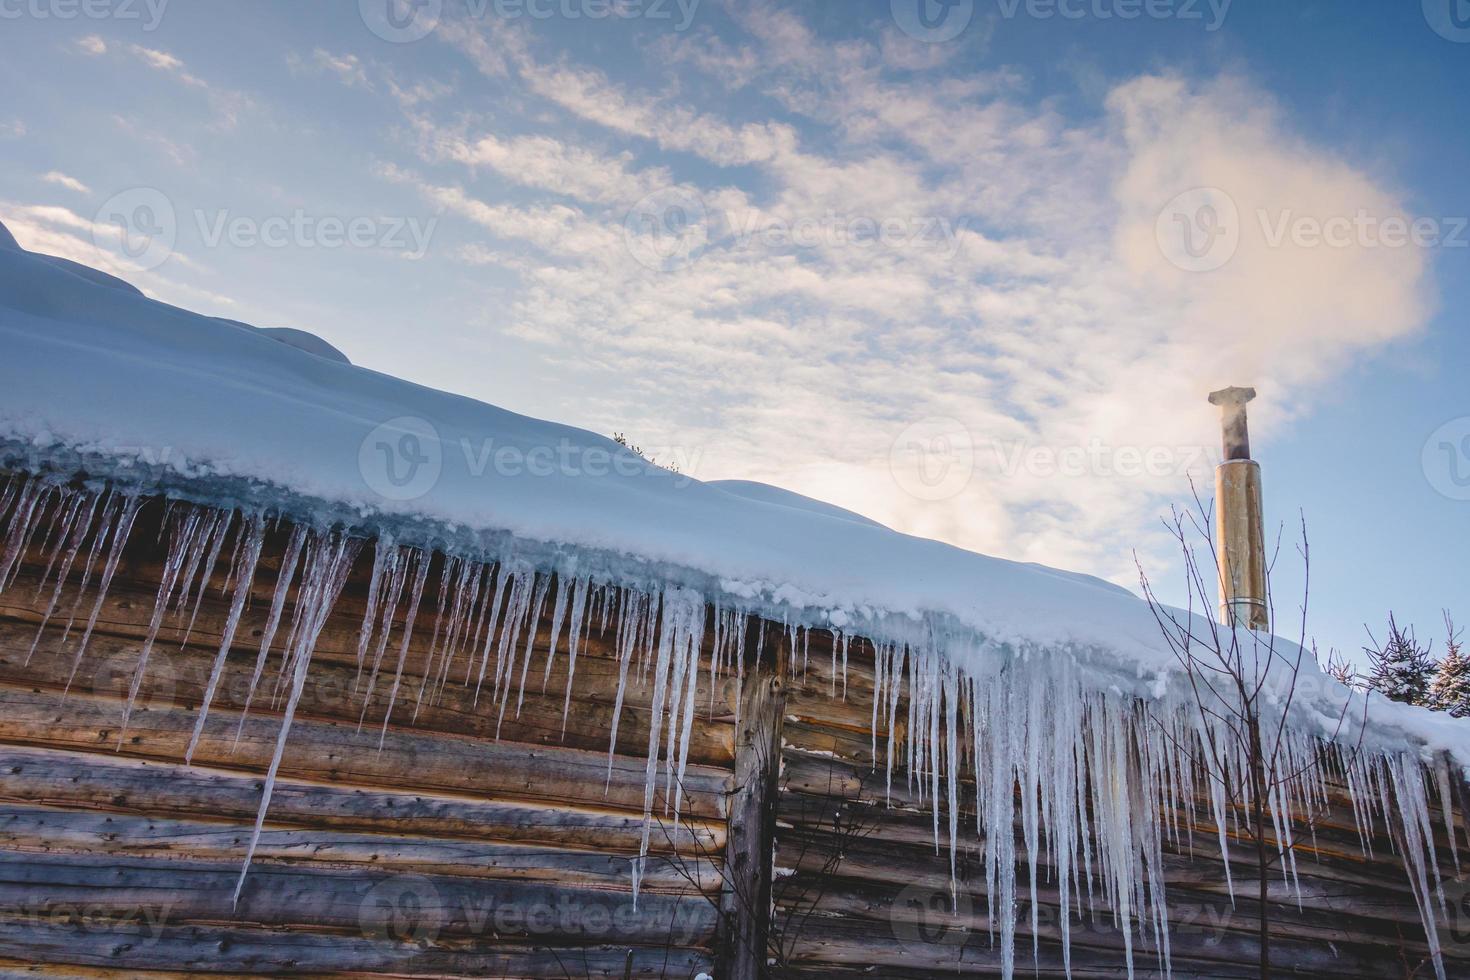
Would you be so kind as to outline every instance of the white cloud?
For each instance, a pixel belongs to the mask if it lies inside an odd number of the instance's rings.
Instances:
[[[350,53],[335,54],[317,46],[308,60],[293,53],[288,56],[287,62],[293,71],[313,71],[317,73],[331,75],[347,87],[372,88],[364,65],[358,57]]]
[[[492,240],[459,250],[460,261],[513,271],[520,286],[495,308],[503,330],[542,344],[547,357],[616,382],[587,403],[588,424],[635,431],[646,443],[702,447],[700,476],[766,479],[867,513],[894,526],[987,551],[1133,579],[1131,552],[1159,546],[1153,515],[1184,490],[1187,473],[1206,480],[1217,433],[1205,393],[1224,384],[1255,383],[1261,391],[1257,432],[1285,424],[1359,352],[1410,334],[1426,318],[1424,251],[1274,247],[1249,223],[1233,260],[1215,273],[1187,272],[1167,263],[1156,234],[1160,211],[1173,196],[1201,185],[1225,188],[1251,223],[1258,209],[1320,215],[1403,212],[1391,188],[1324,148],[1303,143],[1260,90],[1234,78],[1192,83],[1163,74],[1115,85],[1100,118],[1080,126],[1026,95],[1024,81],[1006,71],[961,75],[895,37],[836,43],[817,40],[793,12],[758,5],[733,9],[750,43],[699,35],[652,49],[755,97],[718,110],[670,91],[630,90],[593,67],[538,58],[529,34],[498,23],[452,24],[440,32],[489,79],[562,112],[572,125],[547,133],[470,135],[414,114],[425,163],[462,165],[469,179],[486,169],[539,196],[535,205],[502,203],[483,188],[396,171],[389,174],[486,232]],[[634,260],[623,225],[627,203],[659,185],[698,195],[703,225],[690,264],[658,273]],[[933,502],[904,492],[911,474],[890,472],[895,441],[915,421],[949,417],[970,435],[974,476],[958,496]],[[877,245],[839,232],[853,223],[947,221],[958,249]],[[690,153],[722,168],[718,182],[674,177],[668,153]],[[751,118],[751,107],[771,103],[808,121],[800,131],[786,117]],[[819,229],[806,245],[766,233],[805,222]],[[612,151],[586,145],[587,124]]]
[[[155,49],[151,49],[137,44],[133,44],[128,48],[133,54],[151,67],[161,70],[176,73],[184,80],[190,84],[203,85],[201,81],[183,70],[183,62],[169,53]]]
[[[77,40],[76,45],[83,53],[94,56],[104,54],[107,50],[107,46],[104,40],[99,36],[94,34],[85,36]]]
[[[217,87],[187,70],[182,60],[167,52],[134,43],[128,46],[127,52],[149,67],[165,73],[185,87],[204,93],[214,117],[212,126],[223,129],[233,129],[238,123],[241,115],[255,106],[254,100],[243,93]]]
[[[454,161],[475,168],[485,167],[520,185],[558,193],[591,203],[627,206],[655,191],[671,186],[673,180],[666,168],[640,170],[632,166],[632,155],[626,152],[608,156],[546,136],[522,136],[506,139],[490,134],[471,141],[441,132],[431,137],[428,149],[431,159]]]
[[[90,193],[89,188],[79,180],[59,171],[51,171],[43,175],[41,179],[45,182],[54,184],[79,193]]]

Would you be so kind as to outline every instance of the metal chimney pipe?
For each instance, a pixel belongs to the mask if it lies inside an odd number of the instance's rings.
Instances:
[[[1246,405],[1257,394],[1253,388],[1230,387],[1210,393],[1209,402],[1221,408],[1223,461],[1216,469],[1216,537],[1220,595],[1219,619],[1226,626],[1242,625],[1254,630],[1270,629],[1267,602],[1261,478],[1259,464],[1250,458]]]

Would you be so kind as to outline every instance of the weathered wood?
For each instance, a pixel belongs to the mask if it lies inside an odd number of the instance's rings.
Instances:
[[[537,802],[578,804],[596,798],[602,786],[602,802],[642,813],[645,765],[642,761],[592,752],[390,730],[378,749],[377,739],[349,725],[302,720],[295,725],[281,765],[281,776],[369,787],[388,785],[436,793]],[[121,705],[117,700],[73,695],[63,704],[58,695],[0,687],[0,742],[111,752],[117,747]],[[238,714],[223,711],[212,714],[194,759],[205,766],[263,772],[278,734],[279,720],[250,714],[237,744]],[[182,759],[196,713],[169,704],[157,710],[136,710],[121,751],[135,757],[176,761]],[[690,765],[684,779],[686,812],[696,816],[723,816],[729,773]]]
[[[595,850],[624,855],[638,853],[644,819],[636,813],[598,807],[593,800],[579,806],[524,803],[329,785],[280,778],[276,785],[269,817],[272,826],[458,838]],[[0,745],[0,808],[7,804],[42,805],[86,811],[183,818],[202,814],[243,822],[253,821],[259,802],[260,780],[254,775],[88,752]],[[652,853],[677,853],[693,858],[724,852],[725,821],[684,817],[675,828],[672,820],[657,812],[653,819],[659,825],[649,840]]]
[[[781,756],[781,735],[785,703],[784,685],[768,655],[751,678],[747,679],[735,759],[735,788],[730,802],[725,865],[725,887],[721,897],[721,976],[730,980],[756,980],[766,975],[767,948],[772,884],[775,819]]]
[[[503,716],[487,692],[477,700],[474,687],[450,682],[437,699],[416,703],[421,677],[409,676],[394,708],[390,731],[435,731],[511,743],[520,742],[607,752],[613,707],[610,700],[574,699],[564,714],[565,664],[544,695],[538,683],[530,688],[518,710],[514,695]],[[375,742],[386,712],[386,687],[382,683],[370,698],[351,654],[314,658],[297,710],[297,718],[363,723],[363,739]],[[62,646],[63,623],[47,628],[28,663],[23,658],[36,632],[28,627],[0,620],[0,683],[60,693],[72,672],[75,639]],[[154,648],[140,696],[144,704],[155,705],[166,699],[184,708],[197,710],[217,651],[191,643],[185,647]],[[101,633],[92,638],[71,690],[120,698],[128,688],[142,639]],[[733,723],[701,713],[691,725],[689,760],[701,764],[728,765],[733,756]],[[244,708],[257,650],[237,647],[224,666],[210,711]],[[641,759],[646,754],[651,714],[636,698],[623,706],[616,747],[618,754]],[[616,682],[616,664],[593,657],[578,667],[592,688]],[[279,715],[280,705],[271,703],[273,676],[266,676],[250,707],[253,714]]]
[[[412,942],[347,935],[246,928],[127,924],[104,929],[85,923],[0,916],[0,977],[86,977],[90,980],[133,980],[146,977],[292,975],[326,977],[377,975],[404,977],[480,976],[501,978],[590,977],[625,978],[691,977],[712,969],[708,954],[699,950],[635,945],[569,945],[500,943],[468,948],[447,943]],[[5,958],[25,949],[37,960],[77,966],[42,967],[29,960]]]
[[[586,885],[619,890],[628,886],[637,852],[625,854],[503,843],[310,829],[267,829],[263,831],[254,857],[257,864],[276,863],[373,872],[435,874]],[[227,862],[240,860],[251,831],[251,823],[157,818],[37,807],[6,807],[0,810],[0,849],[15,853],[63,855],[110,855]],[[715,895],[720,887],[719,869],[708,858],[651,855],[640,878],[640,890],[682,892],[693,882]]]
[[[121,856],[85,856],[0,853],[0,913],[49,917],[64,909],[83,908],[106,918],[144,911],[173,924],[231,923],[237,925],[287,928],[307,923],[320,930],[413,939],[426,936],[482,943],[512,936],[544,942],[705,945],[713,939],[718,914],[712,902],[699,894],[650,892],[633,901],[631,891],[508,879],[384,872],[375,874],[265,863],[252,868],[237,905],[230,902],[240,865],[188,860],[163,861]]]

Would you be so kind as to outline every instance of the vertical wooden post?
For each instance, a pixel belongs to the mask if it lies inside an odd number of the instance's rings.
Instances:
[[[1470,847],[1470,786],[1465,777],[1464,771],[1454,760],[1450,753],[1444,752],[1442,756],[1449,773],[1453,805],[1451,814],[1452,818],[1446,829],[1448,834],[1454,839],[1458,828],[1464,831],[1463,839]],[[1465,852],[1470,855],[1470,849]]]
[[[723,980],[760,980],[767,975],[767,943],[770,919],[775,827],[785,693],[778,653],[780,632],[775,630],[762,636],[760,655],[744,680],[740,726],[736,734],[734,790],[729,804],[724,884],[721,897],[722,929],[718,976]]]

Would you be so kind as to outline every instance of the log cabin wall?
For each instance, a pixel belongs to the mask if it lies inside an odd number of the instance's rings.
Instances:
[[[163,624],[127,734],[118,744],[123,698],[146,633],[161,573],[160,501],[143,509],[83,660],[67,690],[80,625],[67,629],[79,565],[45,629],[44,555],[36,544],[0,600],[0,974],[149,976],[188,973],[587,977],[732,975],[729,919],[765,910],[767,974],[778,977],[996,975],[1001,971],[985,905],[982,843],[962,826],[961,887],[952,899],[945,829],[936,850],[932,813],[917,804],[900,769],[887,795],[882,760],[873,765],[871,649],[853,643],[845,687],[824,632],[814,632],[800,671],[779,627],[760,625],[771,654],[753,671],[781,679],[775,803],[752,803],[735,747],[755,740],[734,726],[735,683],[702,675],[681,823],[660,817],[635,907],[630,862],[640,849],[650,692],[630,683],[609,770],[608,742],[617,674],[612,635],[593,629],[579,659],[570,712],[563,721],[564,657],[540,685],[552,624],[542,619],[523,708],[502,718],[457,682],[414,710],[432,636],[433,610],[421,614],[408,654],[405,691],[385,731],[382,685],[364,706],[355,659],[370,562],[362,556],[318,644],[259,847],[237,907],[230,903],[282,715],[269,673],[243,721],[241,713],[269,607],[272,574],[259,576],[192,766],[182,760],[226,615],[223,561],[191,627],[171,613]],[[1345,800],[1340,800],[1300,860],[1302,908],[1287,888],[1272,886],[1274,961],[1284,975],[1430,976],[1425,939],[1401,864],[1380,825],[1372,859],[1363,857]],[[1256,976],[1252,865],[1243,846],[1232,851],[1238,896],[1232,909],[1212,828],[1201,810],[1192,844],[1170,849],[1167,872],[1174,974],[1183,978]],[[774,834],[774,895],[769,905],[733,894],[729,883],[751,869],[724,865],[745,846],[742,807],[768,806],[764,827]],[[1123,976],[1123,938],[1103,912],[1071,925],[1073,976]],[[1064,975],[1059,927],[1043,867],[1036,930],[1025,906],[1018,921],[1017,972],[1032,973],[1032,934],[1040,976]],[[1470,976],[1470,920],[1442,933],[1449,976]],[[268,540],[263,561],[280,566],[285,528]],[[1443,869],[1453,868],[1444,826],[1436,825]],[[1157,970],[1150,950],[1135,953],[1139,976]]]
[[[985,889],[984,847],[975,834],[973,783],[961,787],[959,889],[951,894],[947,818],[936,828],[927,800],[921,807],[902,770],[895,769],[891,798],[885,788],[885,744],[880,734],[876,771],[870,733],[874,673],[871,657],[851,654],[844,701],[841,672],[832,673],[830,647],[819,631],[812,636],[808,672],[788,682],[776,858],[776,896],[771,947],[779,975],[794,977],[870,977],[997,976],[1000,972],[999,939],[992,945]],[[1301,823],[1296,850],[1300,896],[1278,876],[1269,887],[1272,965],[1278,975],[1312,977],[1435,977],[1427,942],[1405,869],[1380,817],[1370,857],[1363,854],[1346,790],[1334,785],[1330,812],[1319,816],[1314,830]],[[1251,843],[1232,832],[1230,858],[1236,899],[1230,900],[1215,826],[1203,801],[1198,801],[1193,837],[1164,847],[1172,973],[1175,978],[1244,978],[1260,976],[1256,864]],[[1048,877],[1043,844],[1034,930],[1025,865],[1017,866],[1016,974],[1045,977],[1066,977],[1056,887]],[[1465,883],[1456,880],[1449,836],[1436,804],[1434,831],[1451,921],[1438,930],[1448,978],[1470,977],[1470,901]],[[1124,938],[1100,902],[1095,915],[1074,916],[1070,929],[1070,965],[1072,977],[1123,977]],[[1136,976],[1160,976],[1156,952],[1133,934]],[[1470,872],[1463,811],[1457,810],[1459,857]],[[1020,819],[1015,824],[1018,855],[1024,856]]]
[[[442,700],[412,711],[432,633],[432,615],[420,614],[393,723],[381,734],[385,682],[367,706],[355,695],[357,644],[372,556],[362,556],[319,642],[286,748],[264,832],[237,908],[230,903],[281,720],[281,703],[271,698],[280,643],[242,726],[240,715],[269,608],[272,571],[259,576],[192,766],[182,760],[226,617],[223,560],[185,642],[187,622],[168,614],[125,737],[118,746],[123,701],[154,606],[164,556],[158,535],[163,505],[154,501],[141,512],[83,661],[66,691],[81,626],[58,614],[37,634],[49,596],[36,590],[45,562],[34,543],[15,582],[0,597],[0,971],[35,965],[115,970],[123,977],[157,972],[422,974],[523,977],[692,976],[712,969],[733,748],[733,713],[720,702],[695,722],[681,824],[659,821],[635,908],[629,860],[639,852],[650,714],[647,691],[630,683],[609,771],[608,737],[617,669],[607,637],[594,630],[579,659],[571,709],[563,725],[564,656],[541,691],[550,624],[542,621],[532,678],[519,714],[511,704],[496,736],[497,713],[457,682],[445,686]],[[284,528],[267,542],[262,561],[279,565],[286,545]],[[58,607],[69,614],[74,593],[69,585]]]

